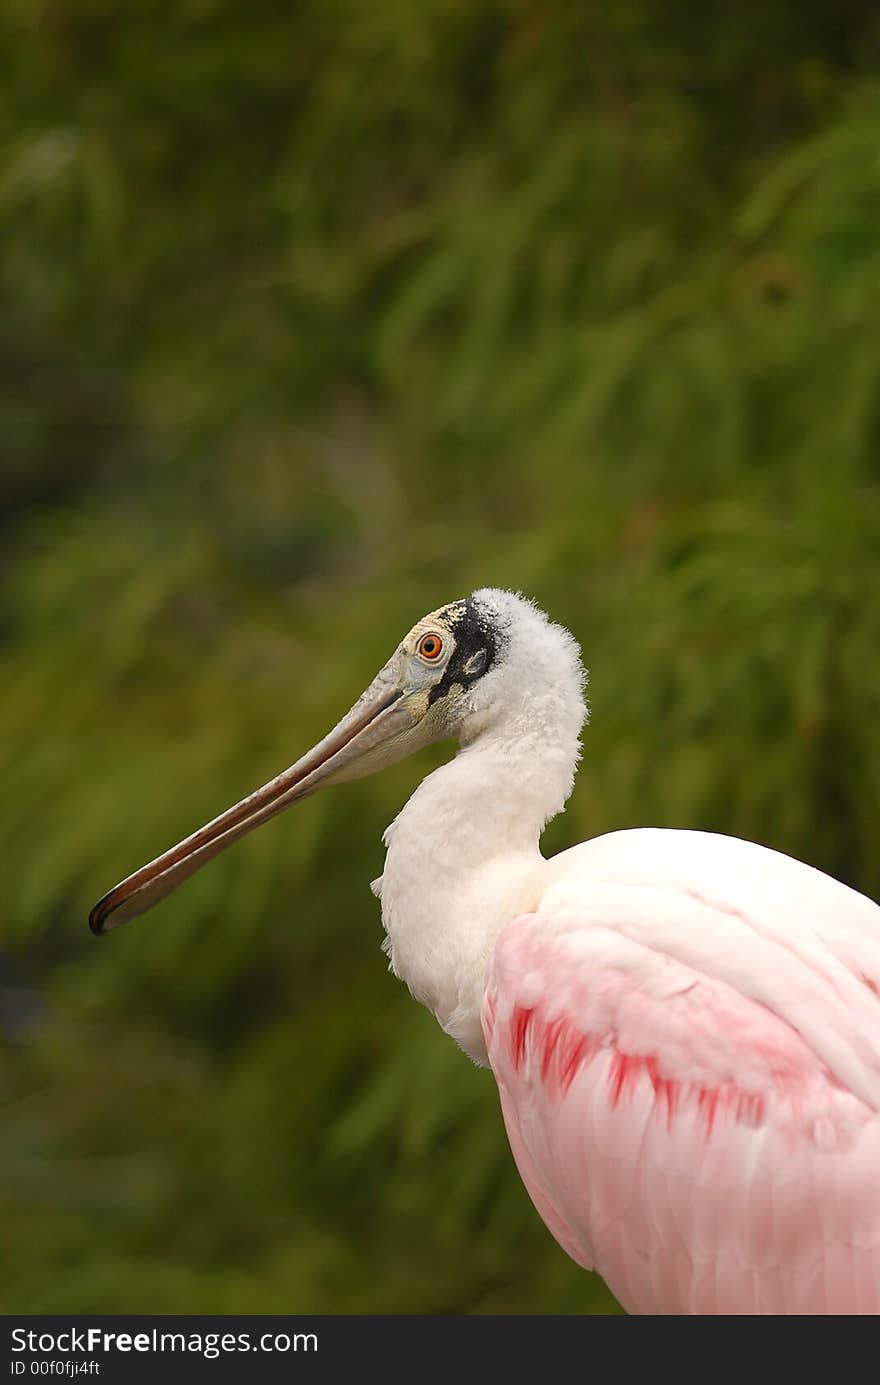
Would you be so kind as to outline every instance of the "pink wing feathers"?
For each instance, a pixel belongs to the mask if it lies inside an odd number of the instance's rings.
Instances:
[[[880,908],[809,867],[750,844],[706,834],[651,832],[615,833],[558,858],[557,876],[535,913],[513,920],[501,935],[487,982],[482,1020],[513,1153],[526,1186],[550,1230],[577,1261],[600,1272],[625,1308],[640,1313],[880,1313]]]

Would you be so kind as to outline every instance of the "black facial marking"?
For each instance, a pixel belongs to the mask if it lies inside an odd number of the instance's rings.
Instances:
[[[429,705],[447,694],[452,686],[457,684],[465,689],[471,686],[492,667],[498,652],[499,637],[497,628],[469,597],[467,600],[454,603],[439,613],[450,628],[456,643],[455,650],[440,679],[429,693]]]
[[[486,648],[480,648],[472,657],[467,660],[464,666],[464,675],[472,679],[477,677],[485,671],[488,655]]]

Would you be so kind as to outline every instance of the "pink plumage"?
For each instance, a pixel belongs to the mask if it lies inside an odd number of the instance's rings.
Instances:
[[[579,864],[545,895],[537,911],[508,923],[497,945],[485,992],[483,1024],[512,1150],[529,1193],[550,1230],[578,1263],[598,1270],[625,1308],[638,1313],[811,1314],[880,1312],[880,1012],[877,960],[879,910],[870,901],[806,866],[758,846],[709,834],[643,831],[614,834],[576,849]]]

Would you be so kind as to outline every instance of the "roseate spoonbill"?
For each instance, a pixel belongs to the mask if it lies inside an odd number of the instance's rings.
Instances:
[[[808,865],[742,840],[694,831],[639,829],[611,833],[545,860],[538,845],[542,828],[563,806],[572,788],[585,709],[580,652],[572,636],[517,594],[484,588],[419,620],[346,717],[294,766],[112,889],[93,909],[90,926],[99,934],[149,908],[232,842],[322,785],[363,776],[445,736],[461,742],[456,757],[426,777],[386,833],[386,869],[373,888],[380,897],[391,969],[468,1054],[494,1071],[513,1155],[536,1208],[559,1243],[581,1265],[597,1269],[627,1310],[644,1313],[879,1313],[880,1309],[880,907]]]

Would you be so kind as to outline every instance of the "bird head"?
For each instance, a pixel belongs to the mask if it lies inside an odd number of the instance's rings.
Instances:
[[[483,589],[430,612],[413,627],[351,709],[321,741],[281,774],[115,886],[91,909],[90,927],[100,935],[152,908],[203,865],[259,825],[324,786],[365,777],[438,740],[454,737],[466,745],[504,718],[525,732],[537,706],[558,703],[571,708],[569,718],[575,739],[584,718],[583,677],[577,645],[571,636],[520,596],[495,589]]]

